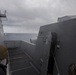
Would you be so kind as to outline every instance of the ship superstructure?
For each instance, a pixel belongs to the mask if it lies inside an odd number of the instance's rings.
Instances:
[[[45,25],[40,27],[39,33],[35,44],[26,42],[20,40],[14,41],[15,40],[9,41],[11,40],[5,40],[5,44],[8,49],[9,60],[8,65],[9,63],[9,74],[12,75],[45,75],[49,74],[56,75],[70,75],[70,73],[73,73],[75,75],[76,71],[76,64],[75,66],[76,62],[76,19],[70,19],[70,20],[58,22],[56,23]]]

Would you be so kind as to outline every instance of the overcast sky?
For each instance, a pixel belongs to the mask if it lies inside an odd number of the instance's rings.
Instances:
[[[7,10],[7,19],[9,20],[4,19],[4,23],[3,21],[4,27],[4,32],[6,33],[10,32],[8,33],[38,33],[39,27],[43,25],[49,24],[50,22],[50,24],[56,22],[58,17],[64,16],[67,15],[76,15],[76,0],[0,0],[0,10]]]

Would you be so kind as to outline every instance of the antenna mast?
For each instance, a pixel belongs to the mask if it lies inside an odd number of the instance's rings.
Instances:
[[[0,12],[0,44],[3,43],[4,39],[4,35],[3,28],[2,19],[1,18],[6,18],[6,9],[3,14],[2,12],[1,14],[1,10]]]
[[[1,18],[6,18],[6,10],[5,10],[3,15],[1,12],[0,10],[0,21],[2,22]]]

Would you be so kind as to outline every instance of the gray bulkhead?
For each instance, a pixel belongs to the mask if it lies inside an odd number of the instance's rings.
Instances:
[[[56,74],[63,75],[68,75],[68,69],[70,65],[70,64],[75,63],[76,63],[76,19],[72,19],[70,20],[61,22],[53,24],[46,25],[41,27],[39,32],[45,33],[48,32],[55,32],[57,34],[60,47],[59,49],[55,49],[55,57],[57,65],[57,66],[56,68],[54,64],[54,66],[53,75],[58,75]]]

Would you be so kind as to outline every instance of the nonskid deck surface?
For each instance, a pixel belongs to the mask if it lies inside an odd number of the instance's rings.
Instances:
[[[24,57],[15,57],[17,58],[13,57],[11,58],[10,61],[11,63],[16,62],[20,62],[29,60],[30,59],[26,56]]]
[[[8,50],[9,56],[9,66],[10,70],[9,70],[11,74],[12,75],[39,75],[39,73],[35,67],[32,63],[30,59],[23,50],[21,50],[17,48],[15,49],[10,49]]]
[[[21,70],[13,72],[12,73],[11,75],[40,75],[36,72],[38,71],[34,71],[36,70],[32,67],[28,67],[28,68]]]
[[[10,63],[17,62],[25,61],[29,61],[29,57],[25,54],[26,53],[21,50],[17,49],[10,50],[12,49],[8,50],[9,54],[9,59]]]
[[[22,68],[30,67],[32,65],[30,63],[26,61],[27,62],[23,61],[25,62],[17,62],[9,64],[11,65],[10,71],[13,71],[18,70]]]

